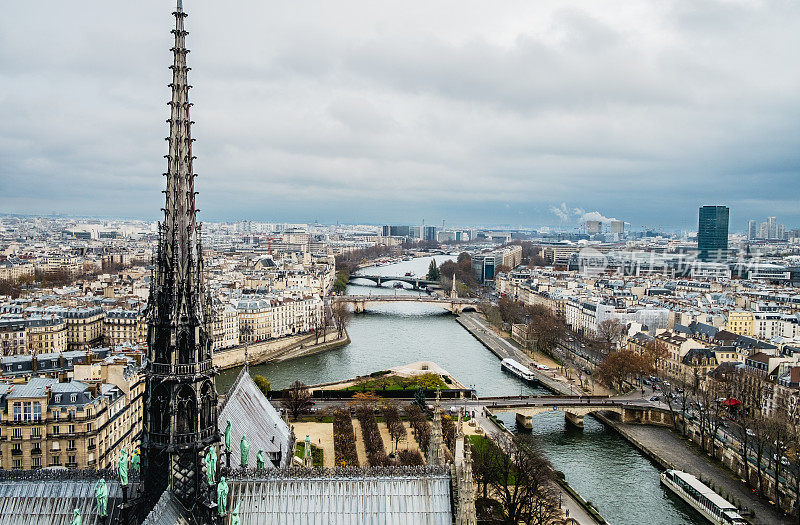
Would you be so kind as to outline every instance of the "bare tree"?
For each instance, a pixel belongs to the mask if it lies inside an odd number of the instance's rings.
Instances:
[[[289,388],[284,390],[281,405],[291,414],[293,419],[296,420],[302,412],[312,406],[312,395],[307,385],[298,380],[291,384]]]
[[[339,339],[343,336],[351,317],[351,313],[348,307],[345,303],[337,301],[333,303],[332,310],[332,317],[336,326]]]
[[[597,339],[601,344],[601,348],[605,351],[606,355],[614,350],[621,339],[625,332],[625,327],[617,318],[602,321],[597,327]]]

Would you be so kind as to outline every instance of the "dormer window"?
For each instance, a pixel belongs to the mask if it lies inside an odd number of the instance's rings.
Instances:
[[[61,396],[62,395],[58,394],[54,396],[54,402],[56,403],[60,403],[61,401]]]
[[[74,403],[77,401],[77,394],[71,394],[70,399],[71,402]]]

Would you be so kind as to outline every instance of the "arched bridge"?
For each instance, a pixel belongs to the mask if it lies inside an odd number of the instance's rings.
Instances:
[[[410,303],[433,304],[444,308],[455,314],[461,313],[465,311],[477,311],[478,307],[477,299],[445,298],[428,295],[415,295],[403,294],[401,295],[355,295],[335,296],[332,301],[343,303],[350,305],[355,313],[361,313],[371,306],[379,304],[394,303]]]
[[[379,287],[383,284],[391,281],[407,283],[412,285],[414,289],[418,289],[424,286],[430,286],[439,285],[439,281],[428,280],[423,278],[410,276],[390,276],[368,275],[351,275],[349,281],[352,284],[357,279],[362,279],[372,281]]]
[[[511,412],[515,413],[518,426],[530,429],[532,425],[532,417],[546,412],[559,411],[564,412],[566,420],[576,426],[583,427],[583,416],[596,412],[610,412],[616,414],[623,423],[640,423],[672,425],[672,417],[669,411],[644,401],[621,400],[599,396],[580,397],[576,396],[532,396],[525,398],[480,398],[488,412],[494,413]]]

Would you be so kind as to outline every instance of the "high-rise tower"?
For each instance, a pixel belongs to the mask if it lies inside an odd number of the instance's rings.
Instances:
[[[148,302],[148,363],[146,369],[146,393],[143,437],[142,442],[144,487],[150,497],[156,498],[168,487],[199,523],[211,523],[215,488],[206,481],[203,459],[210,447],[216,447],[219,441],[217,422],[217,395],[214,379],[216,373],[211,360],[211,344],[207,327],[208,315],[203,275],[204,271],[200,227],[196,219],[194,181],[189,93],[186,56],[184,21],[187,16],[179,0],[174,15],[175,19],[172,73],[169,127],[165,199],[164,218],[159,224],[159,237]]]
[[[702,206],[699,210],[698,243],[698,248],[699,252],[698,257],[701,261],[708,261],[723,262],[728,259],[728,248],[729,208],[725,206]]]

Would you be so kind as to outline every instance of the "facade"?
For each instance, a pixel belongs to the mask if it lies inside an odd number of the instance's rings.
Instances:
[[[4,319],[0,318],[0,356],[7,356],[23,354],[27,352],[27,346],[26,325],[22,320],[14,319]]]
[[[38,353],[61,352],[67,350],[67,325],[62,318],[54,315],[42,317],[40,316],[23,317],[26,327],[28,351]]]
[[[146,340],[146,324],[143,311],[139,310],[128,310],[117,309],[106,312],[103,321],[103,345],[112,347],[128,343],[135,344],[144,344]]]
[[[726,329],[731,332],[739,335],[754,336],[755,317],[752,311],[740,311],[738,310],[729,312],[728,316],[728,320],[726,324]]]
[[[729,208],[725,206],[702,206],[699,211],[698,240],[698,258],[702,261],[723,260],[727,260],[729,217]]]
[[[122,358],[119,362],[97,364],[97,379],[75,380],[66,383],[50,378],[33,378],[25,383],[0,383],[0,404],[2,411],[0,422],[0,449],[2,453],[0,466],[4,469],[37,469],[45,467],[88,468],[111,468],[123,447],[131,451],[141,434],[143,382],[136,365]]]
[[[24,311],[35,315],[60,317],[65,322],[67,330],[66,338],[67,350],[73,350],[91,348],[99,346],[103,343],[103,320],[105,316],[104,310],[100,307],[74,308],[53,306],[42,308],[29,308]]]

